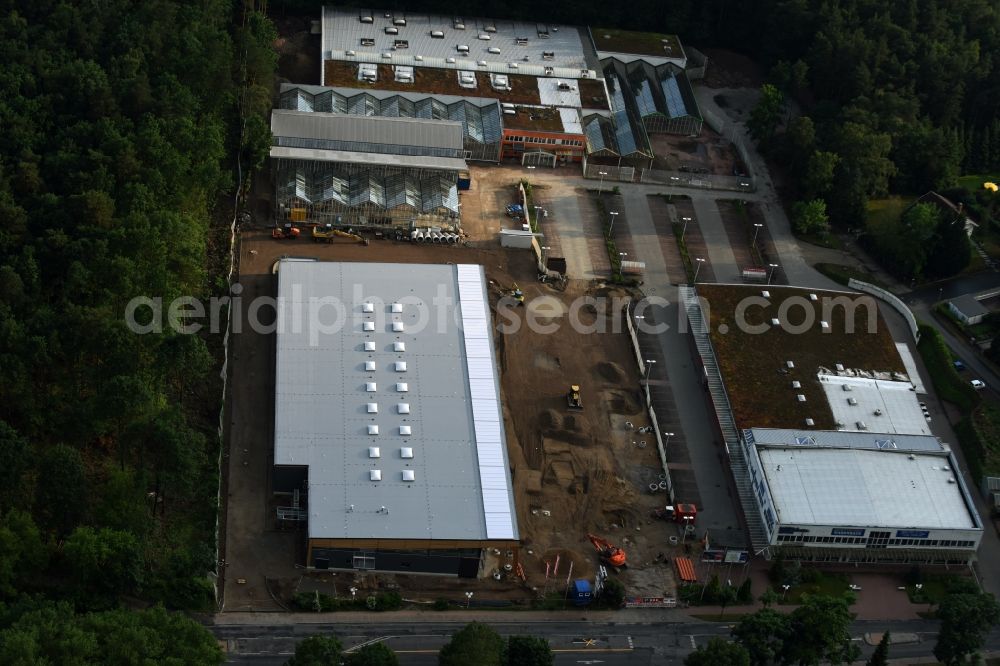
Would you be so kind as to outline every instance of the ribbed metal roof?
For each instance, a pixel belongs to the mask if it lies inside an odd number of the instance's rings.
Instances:
[[[278,285],[274,441],[274,464],[308,466],[308,533],[311,538],[352,539],[514,540],[518,535],[482,266],[374,263],[351,263],[284,260],[278,266]],[[405,376],[395,369],[398,362],[407,362]],[[393,331],[393,322],[405,322],[405,331]],[[375,331],[365,331],[365,322],[375,322]],[[402,303],[402,312],[393,312],[393,303]],[[404,351],[397,351],[396,342],[406,342]],[[427,316],[427,308],[446,312]],[[373,312],[366,312],[365,303],[374,303]]]
[[[392,155],[385,154],[289,147],[273,146],[270,151],[270,157],[274,159],[291,159],[309,161],[334,162],[349,164],[362,164],[392,166],[404,168],[414,168],[437,169],[449,171],[462,171],[468,168],[465,159],[429,156],[422,156]]]
[[[290,138],[328,140],[426,148],[451,149],[461,152],[463,145],[463,129],[461,123],[455,122],[429,121],[424,119],[315,113],[274,109],[271,118],[271,130],[275,138],[285,137]]]

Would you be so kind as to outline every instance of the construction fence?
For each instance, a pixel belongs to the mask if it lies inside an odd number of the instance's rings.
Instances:
[[[666,489],[671,505],[675,500],[675,493],[667,462],[665,444],[662,438],[662,432],[654,409],[650,386],[648,382],[644,382],[642,388],[646,410],[649,416],[653,432],[655,436],[663,473],[663,478],[666,485]],[[633,309],[633,303],[631,299],[623,308],[623,313],[639,369],[642,376],[646,376],[646,366],[634,322]]]

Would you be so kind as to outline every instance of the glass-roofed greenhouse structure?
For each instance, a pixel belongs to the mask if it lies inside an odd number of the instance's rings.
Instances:
[[[273,139],[270,154],[275,182],[275,216],[279,223],[287,221],[364,227],[369,226],[421,224],[459,226],[459,206],[457,184],[458,174],[467,168],[463,147],[463,129],[461,123],[417,118],[369,116],[276,109],[272,111],[271,126]]]
[[[400,92],[299,85],[286,83],[282,85],[279,103],[280,108],[307,112],[311,112],[453,121],[462,123],[464,139],[465,158],[478,161],[500,162],[502,132],[500,103],[496,100],[485,98],[467,98],[455,96]]]
[[[669,63],[655,66],[641,60],[627,63],[611,58],[603,61],[603,69],[609,90],[614,86],[613,107],[617,112],[620,103],[631,112],[632,118],[639,118],[647,133],[663,133],[693,135],[700,134],[703,121],[689,82],[681,69]]]

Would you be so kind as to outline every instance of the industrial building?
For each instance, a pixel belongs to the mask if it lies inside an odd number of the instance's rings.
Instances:
[[[500,158],[502,134],[500,102],[494,99],[475,97],[461,97],[420,93],[312,86],[284,83],[281,87],[279,102],[280,108],[308,112],[334,113],[355,115],[406,118],[458,122],[462,124],[464,137],[463,142],[464,158],[470,160],[498,162]]]
[[[466,169],[463,124],[418,118],[367,116],[274,109],[271,120],[273,143],[270,153],[275,183],[275,212],[277,220],[370,227],[412,224],[458,226],[459,208],[456,176]]]
[[[308,520],[306,568],[418,573],[473,577],[481,574],[485,548],[516,549],[518,532],[506,445],[484,272],[480,265],[446,265],[319,262],[285,259],[278,266],[273,489],[282,496],[298,497],[298,504],[279,508],[279,518]]]
[[[919,397],[925,390],[907,344],[896,344],[874,300],[865,294],[784,287],[712,284],[683,289],[684,303],[747,524],[753,552],[804,560],[861,563],[966,564],[974,559],[984,528],[949,447],[933,435],[931,419]]]
[[[769,545],[779,546],[786,557],[825,562],[967,564],[974,558],[984,529],[951,451],[933,436],[919,435],[888,436],[883,434],[751,428],[742,431],[740,443]]]

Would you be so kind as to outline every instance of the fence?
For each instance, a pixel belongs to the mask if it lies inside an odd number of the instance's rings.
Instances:
[[[675,494],[667,462],[665,445],[662,436],[662,432],[652,404],[652,397],[648,380],[643,387],[645,403],[655,437],[663,471],[663,476],[667,486],[667,491],[671,505],[675,499]],[[645,376],[646,372],[646,365],[643,359],[643,355],[634,324],[634,319],[632,313],[632,302],[631,300],[623,307],[623,313],[640,372]]]
[[[878,298],[884,301],[895,309],[904,317],[910,329],[915,342],[919,343],[920,334],[917,322],[913,314],[903,301],[893,294],[885,290],[874,285],[851,278],[848,283],[849,287],[869,294]]]
[[[688,58],[685,73],[689,80],[698,80],[704,78],[706,73],[709,60],[705,54],[694,48],[689,46],[683,46]]]
[[[639,179],[640,183],[650,183],[706,189],[752,192],[756,190],[755,182],[752,178],[711,174],[694,174],[686,172],[646,169],[641,169]]]
[[[715,111],[705,105],[699,105],[699,109],[705,122],[715,131],[729,141],[737,152],[744,166],[746,175],[740,178],[751,183],[752,190],[756,191],[756,175],[740,128],[729,120],[716,114]]]
[[[602,179],[601,173],[604,173],[603,180],[612,182],[616,181],[623,182],[632,182],[635,174],[635,167],[619,167],[603,165],[588,164],[584,158],[583,169],[583,174],[585,178],[598,180]]]

